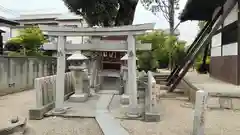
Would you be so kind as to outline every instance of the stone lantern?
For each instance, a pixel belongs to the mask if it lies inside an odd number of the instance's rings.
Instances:
[[[88,98],[88,92],[87,94],[84,90],[84,86],[83,79],[87,74],[86,72],[86,68],[87,68],[85,63],[88,58],[82,54],[81,53],[80,51],[77,51],[69,57],[66,59],[71,62],[70,63],[69,69],[70,69],[73,75],[74,80],[75,92],[71,97],[70,95],[69,101],[72,102],[85,102]]]
[[[129,103],[129,99],[130,91],[128,87],[128,68],[127,64],[128,58],[128,54],[125,54],[121,59],[122,63],[123,61],[121,68],[121,73],[123,81],[124,92],[121,97],[121,104],[126,105],[130,104]],[[138,60],[137,57],[136,60]]]

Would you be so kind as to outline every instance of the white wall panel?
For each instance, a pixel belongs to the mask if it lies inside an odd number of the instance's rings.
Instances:
[[[211,42],[212,47],[216,47],[221,46],[221,38],[222,34],[221,33],[217,33],[219,34],[213,36],[212,39],[212,44]]]
[[[211,48],[211,56],[221,56],[221,46],[217,47]]]
[[[236,43],[230,43],[232,44],[223,45],[223,49],[222,47],[223,52],[223,56],[236,55],[238,54],[238,44]]]
[[[224,21],[224,26],[228,25],[228,24],[232,23],[238,19],[238,4],[235,5],[235,6],[227,17]]]

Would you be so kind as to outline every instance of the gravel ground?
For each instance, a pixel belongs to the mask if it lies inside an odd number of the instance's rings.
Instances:
[[[34,120],[29,120],[27,123],[28,128],[27,135],[102,135],[102,132],[99,127],[97,123],[94,119],[89,118],[83,119],[78,118],[70,119],[55,117],[50,117],[42,120],[32,121]],[[35,107],[35,91],[31,90],[32,91],[26,91],[14,94],[4,96],[0,97],[0,127],[7,123],[11,118],[16,116],[23,117],[28,117],[28,110],[31,108]]]
[[[121,120],[121,124],[125,129],[129,131],[131,135],[190,135],[192,130],[193,118],[193,109],[188,107],[184,107],[182,106],[186,103],[186,99],[162,99],[161,102],[162,115],[162,119],[161,122],[155,123],[148,123],[140,121],[128,120]],[[240,116],[240,111],[220,110],[208,110],[206,114],[206,116],[205,135],[236,135],[240,134],[240,122],[239,124]]]

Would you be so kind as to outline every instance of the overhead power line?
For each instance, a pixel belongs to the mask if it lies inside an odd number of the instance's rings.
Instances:
[[[19,13],[17,12],[6,8],[1,5],[0,6],[0,11],[2,11],[2,12],[14,15],[19,15]]]

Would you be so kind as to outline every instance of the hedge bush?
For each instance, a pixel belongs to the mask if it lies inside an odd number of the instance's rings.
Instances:
[[[204,66],[202,61],[198,61],[194,63],[196,64],[194,65],[196,69],[196,70],[198,73],[202,73],[205,74],[209,72],[210,59],[209,55],[206,60],[206,62],[205,66]]]

